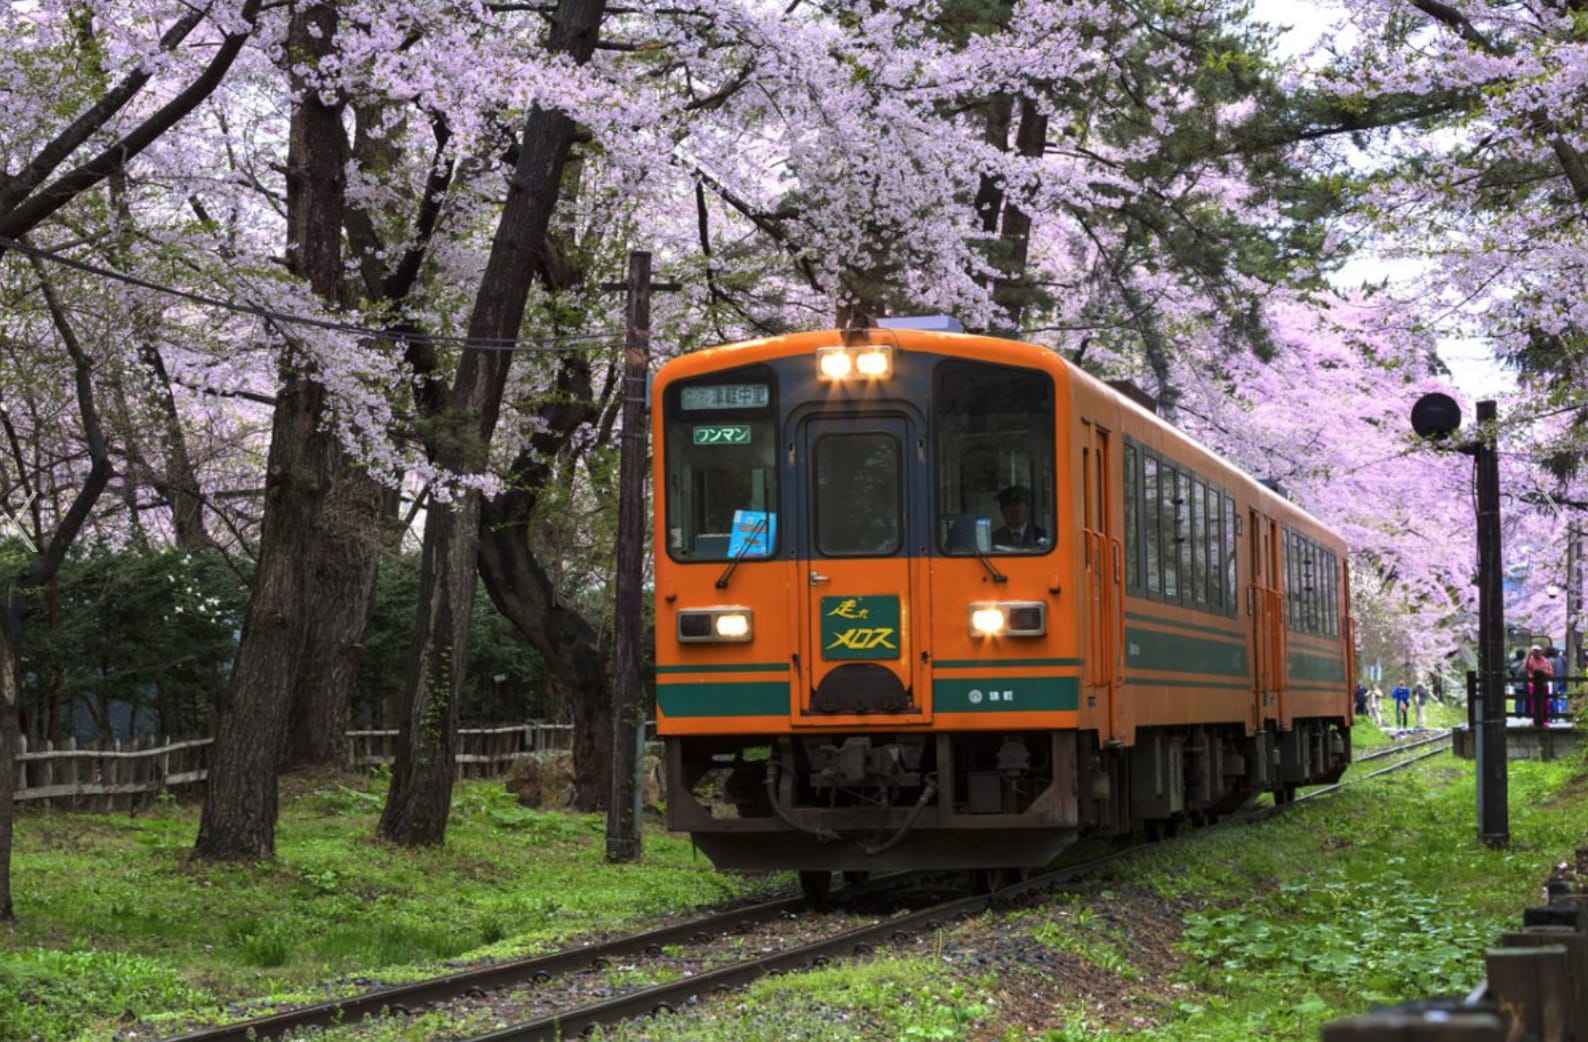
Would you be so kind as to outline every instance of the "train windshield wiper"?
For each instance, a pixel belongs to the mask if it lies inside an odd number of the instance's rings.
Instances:
[[[1007,580],[1007,576],[1000,572],[994,565],[984,551],[976,549],[976,557],[989,574],[995,583],[1005,583]]]
[[[751,548],[756,545],[757,537],[765,533],[768,528],[768,520],[764,516],[751,529],[737,553],[733,556],[724,571],[715,582],[715,588],[720,589],[726,589],[730,579],[739,564]],[[766,552],[770,552],[769,546]]]

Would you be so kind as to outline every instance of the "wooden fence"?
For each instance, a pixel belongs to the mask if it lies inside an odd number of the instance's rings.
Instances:
[[[1547,906],[1524,909],[1521,930],[1504,932],[1485,956],[1487,980],[1466,997],[1413,1003],[1329,1023],[1322,1029],[1322,1042],[1570,1042],[1588,1039],[1588,894],[1570,894],[1551,881]]]
[[[80,746],[72,739],[58,747],[46,741],[41,749],[30,749],[24,737],[16,763],[16,802],[45,800],[44,806],[96,811],[129,810],[159,793],[205,783],[213,738],[176,741],[148,737],[129,742],[118,741]],[[506,773],[520,760],[538,752],[570,748],[573,725],[531,721],[521,725],[460,730],[454,776],[460,779],[495,777]],[[363,769],[393,762],[398,732],[394,730],[347,731],[348,767]]]

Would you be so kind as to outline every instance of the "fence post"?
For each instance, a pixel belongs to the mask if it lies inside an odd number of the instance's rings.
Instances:
[[[73,735],[67,739],[66,748],[71,754],[67,760],[68,770],[68,780],[74,792],[67,803],[70,810],[80,810],[79,798],[76,793],[80,777],[80,759],[76,737]]]
[[[1498,944],[1504,949],[1520,949],[1558,946],[1564,949],[1566,958],[1565,1002],[1566,1023],[1581,1025],[1588,1029],[1588,935],[1570,926],[1529,926],[1523,931],[1503,933]]]
[[[1566,947],[1557,944],[1549,944],[1536,947],[1490,949],[1485,958],[1490,997],[1502,1008],[1510,1012],[1523,1034],[1543,1042],[1568,1042],[1573,1037],[1570,1033],[1570,978]]]
[[[48,789],[54,782],[54,756],[47,756],[42,762],[42,770],[39,772],[42,778],[42,785]],[[46,739],[42,750],[47,754],[55,752],[52,740]],[[46,811],[53,810],[54,801],[52,797],[45,797],[44,806]]]

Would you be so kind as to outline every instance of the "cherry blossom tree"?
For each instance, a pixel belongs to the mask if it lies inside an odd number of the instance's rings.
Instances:
[[[1588,252],[1581,216],[1588,199],[1583,80],[1588,59],[1578,4],[1352,0],[1343,4],[1344,22],[1292,76],[1289,87],[1336,113],[1365,115],[1351,136],[1319,136],[1307,162],[1344,185],[1339,237],[1369,243],[1402,274],[1389,289],[1404,300],[1420,335],[1485,343],[1520,373],[1521,392],[1500,400],[1503,507],[1508,571],[1527,571],[1534,562],[1564,556],[1564,525],[1588,507],[1588,480],[1581,465],[1588,443],[1588,354],[1585,350],[1585,262]],[[1544,593],[1547,582],[1536,579],[1510,585],[1506,617],[1538,632],[1561,633],[1563,608]],[[1426,556],[1406,554],[1400,563],[1402,574],[1422,571]]]

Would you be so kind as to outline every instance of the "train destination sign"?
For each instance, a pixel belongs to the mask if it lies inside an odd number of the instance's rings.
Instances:
[[[692,443],[696,445],[740,445],[749,444],[751,440],[751,427],[747,425],[698,425],[692,428]]]
[[[770,403],[769,386],[763,383],[750,384],[730,384],[707,386],[693,386],[682,388],[680,402],[683,410],[739,409],[764,408]]]

